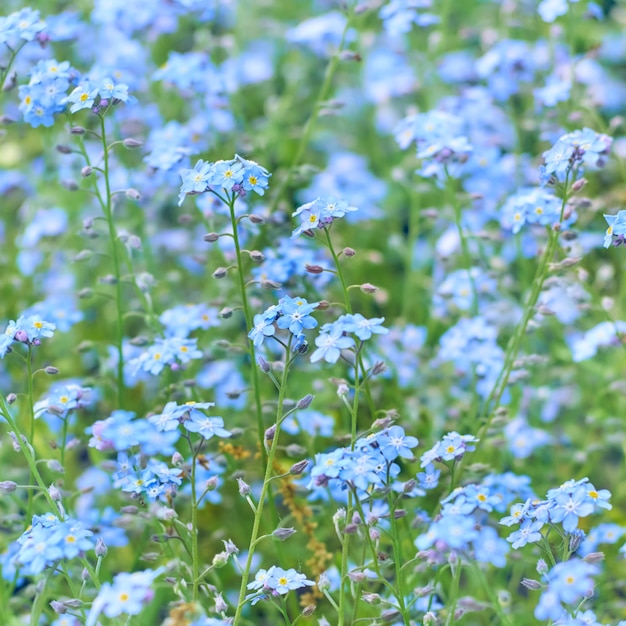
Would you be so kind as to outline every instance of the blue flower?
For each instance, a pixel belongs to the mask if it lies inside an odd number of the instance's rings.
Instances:
[[[618,246],[626,243],[626,210],[621,210],[615,215],[610,215],[604,214],[604,217],[608,225],[605,235],[603,247],[607,248],[613,245]]]
[[[322,359],[329,363],[336,363],[341,354],[341,350],[347,349],[354,346],[354,340],[350,337],[344,336],[342,329],[336,329],[329,332],[325,332],[319,335],[315,340],[317,348],[311,355],[311,362],[316,362]]]

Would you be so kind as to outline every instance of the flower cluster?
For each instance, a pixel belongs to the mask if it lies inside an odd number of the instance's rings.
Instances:
[[[16,540],[19,547],[8,563],[12,569],[19,568],[21,574],[33,576],[41,572],[45,569],[53,567],[62,560],[68,560],[76,558],[95,547],[95,543],[92,537],[93,533],[82,526],[81,522],[70,518],[61,521],[55,514],[33,515],[32,525]],[[2,571],[5,575],[10,572]]]
[[[183,339],[179,337],[168,337],[163,339],[156,339],[154,344],[150,346],[138,356],[129,360],[128,365],[133,376],[142,371],[156,376],[161,373],[167,365],[173,370],[180,368],[180,364],[184,365],[195,359],[199,359],[203,357],[202,351],[197,348],[197,339]]]
[[[392,36],[396,36],[410,31],[413,25],[420,27],[425,27],[430,26],[439,22],[439,18],[431,13],[424,11],[432,8],[432,0],[392,0],[381,8],[379,15],[384,25],[385,30]]]
[[[281,330],[287,330],[290,335],[291,346],[294,351],[304,349],[307,345],[303,330],[317,327],[317,320],[310,315],[318,307],[319,303],[309,303],[303,298],[293,298],[285,296],[279,300],[278,305],[272,305],[262,313],[254,316],[254,327],[248,332],[248,338],[253,341],[254,347],[260,347],[268,336],[278,339],[276,332],[277,328]]]
[[[117,617],[123,614],[129,615],[138,615],[146,604],[151,601],[154,596],[154,580],[164,572],[164,567],[156,570],[147,570],[130,573],[120,573],[115,576],[112,583],[105,582],[101,587],[96,598],[93,602],[89,613],[85,622],[85,626],[95,626],[101,613],[110,618]]]
[[[170,402],[165,405],[162,413],[153,415],[149,417],[149,421],[156,426],[157,430],[162,431],[169,431],[176,430],[180,424],[189,432],[200,434],[205,439],[209,439],[214,436],[223,437],[230,437],[231,433],[223,428],[224,422],[221,417],[208,417],[201,412],[215,405],[209,401],[204,403],[190,402],[180,405],[174,402]]]
[[[472,444],[479,442],[473,435],[461,435],[454,431],[447,434],[429,450],[420,456],[421,467],[425,468],[434,462],[459,461],[462,459],[466,452],[471,452],[476,448]]]
[[[516,504],[511,507],[510,515],[501,519],[500,523],[506,526],[519,525],[519,530],[513,532],[507,539],[515,550],[529,543],[533,543],[541,540],[543,536],[540,531],[546,524],[561,524],[563,532],[571,534],[578,533],[578,524],[579,518],[585,517],[601,509],[609,510],[612,506],[608,501],[611,495],[608,490],[597,491],[586,477],[577,481],[573,480],[568,481],[558,488],[549,490],[545,500],[536,500],[528,499],[522,504]]]
[[[84,109],[91,109],[96,113],[120,102],[131,103],[136,100],[128,94],[128,85],[121,83],[116,83],[111,77],[106,77],[100,80],[95,80],[83,79],[63,101],[64,104],[70,104],[70,113],[75,113]]]
[[[35,128],[41,125],[48,127],[54,125],[54,114],[64,111],[66,107],[66,93],[72,81],[76,79],[77,73],[70,65],[68,61],[59,63],[54,59],[41,61],[32,69],[29,83],[19,87],[20,104],[19,108],[24,117],[24,121]]]
[[[525,224],[539,224],[545,226],[550,226],[560,221],[563,202],[553,194],[541,188],[524,188],[508,198],[502,208],[501,224],[504,228],[511,229],[513,233],[518,233]],[[576,215],[571,213],[563,225],[567,226],[575,221]]]
[[[415,437],[406,435],[404,429],[399,426],[393,426],[387,429],[368,435],[357,440],[354,449],[348,447],[336,449],[329,453],[317,453],[310,473],[311,479],[307,487],[314,491],[328,487],[332,490],[356,489],[362,495],[374,489],[393,483],[400,472],[400,466],[394,462],[397,458],[413,459],[412,449],[418,445],[418,441]]]
[[[305,575],[292,568],[286,570],[277,566],[273,566],[268,569],[260,569],[255,576],[255,579],[246,586],[255,592],[246,597],[247,600],[252,600],[252,605],[256,604],[260,600],[267,599],[273,596],[283,596],[287,594],[291,591],[315,585],[313,581],[307,579]]]
[[[178,206],[182,205],[186,195],[195,195],[207,192],[217,193],[221,190],[242,197],[252,190],[262,197],[269,184],[270,173],[256,162],[245,159],[238,155],[229,161],[206,162],[200,159],[192,169],[183,169],[180,173],[182,184],[180,189]]]
[[[354,334],[361,342],[370,339],[373,334],[379,335],[389,333],[388,329],[382,326],[385,318],[366,318],[359,313],[341,315],[335,322],[324,324],[320,330],[320,335],[314,340],[317,348],[311,355],[311,362],[316,362],[322,359],[329,363],[336,363],[341,355],[341,351],[355,346],[354,338],[348,335]]]
[[[15,321],[10,321],[3,335],[0,335],[0,358],[3,358],[11,350],[11,346],[15,343],[20,343],[32,346],[39,346],[42,338],[48,338],[52,337],[56,328],[55,324],[48,322],[37,316],[21,316]]]
[[[342,218],[347,214],[357,211],[356,207],[350,206],[348,202],[331,196],[332,197],[319,198],[300,206],[291,216],[300,218],[300,225],[292,232],[292,239],[304,233],[307,233],[330,226],[335,219]]]
[[[566,176],[575,170],[574,175],[580,175],[582,165],[594,168],[603,167],[612,144],[612,139],[606,135],[598,133],[588,128],[584,128],[561,136],[549,150],[543,153],[544,163],[540,169],[540,177],[543,184],[556,181],[563,182]],[[573,177],[569,182],[573,182]]]
[[[543,591],[534,613],[536,618],[542,620],[556,620],[567,619],[568,611],[563,605],[573,606],[584,597],[588,597],[593,593],[594,585],[593,576],[599,573],[598,565],[588,563],[581,559],[574,558],[557,564],[543,576],[548,587]],[[598,623],[594,621],[591,622],[577,619],[574,623]]]
[[[21,40],[26,42],[31,41],[42,34],[46,29],[46,24],[40,17],[40,12],[27,7],[6,16],[0,16],[0,43],[13,46]]]

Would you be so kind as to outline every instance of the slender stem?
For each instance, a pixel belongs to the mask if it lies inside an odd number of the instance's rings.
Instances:
[[[191,485],[191,540],[192,562],[192,601],[197,603],[200,578],[199,548],[198,543],[198,526],[197,522],[198,512],[198,505],[196,489],[196,481],[197,451],[193,452],[193,447],[190,440],[189,443],[192,448]]]
[[[415,307],[415,288],[413,284],[413,265],[415,254],[415,246],[419,233],[419,196],[415,190],[411,189],[406,191],[409,196],[408,228],[404,264],[404,290],[402,302],[402,319],[409,321],[410,311],[418,310],[422,307]]]
[[[118,407],[124,409],[124,368],[123,345],[123,311],[121,273],[117,236],[113,216],[112,200],[109,176],[109,154],[106,136],[105,118],[100,114],[101,138],[103,149],[103,175],[105,186],[105,192],[103,206],[108,228],[115,279],[116,295],[116,310],[117,324],[116,343],[118,355],[117,372],[117,385]],[[97,189],[97,181],[95,185]]]
[[[307,121],[302,135],[291,162],[287,175],[275,194],[274,200],[271,206],[270,213],[274,212],[281,197],[290,184],[296,167],[300,163],[310,139],[321,110],[321,105],[328,97],[329,91],[340,60],[340,54],[343,50],[348,32],[350,28],[353,14],[350,13],[346,22],[337,51],[332,56],[326,69],[324,80],[314,104],[310,116]]]
[[[451,602],[451,606],[448,606],[448,614],[446,619],[445,626],[451,626],[454,622],[454,612],[455,614],[458,599],[462,566],[460,559],[457,554],[457,561],[453,576],[450,596],[447,601]]]
[[[446,184],[454,211],[455,223],[459,235],[463,260],[463,264],[467,272],[473,295],[471,309],[472,316],[478,316],[479,302],[478,293],[474,277],[471,272],[473,265],[468,243],[462,223],[462,218],[461,207],[455,192],[454,180],[446,172]]]
[[[504,612],[490,584],[480,566],[477,562],[471,561],[473,568],[486,592],[500,620],[500,624],[505,624],[512,626],[511,617]]]
[[[4,417],[12,430],[13,430],[18,440],[22,452],[29,467],[30,473],[41,489],[53,512],[62,520],[64,516],[62,512],[52,498],[39,472],[35,458],[34,453],[31,449],[29,443],[24,443],[23,436],[16,422],[12,417],[7,405],[4,397],[0,393],[0,412]],[[26,521],[29,522],[28,518]]]
[[[243,310],[247,330],[251,329],[253,321],[247,296],[245,280],[243,269],[243,262],[235,212],[236,194],[227,201],[230,214],[233,238],[237,261],[237,271]],[[267,460],[267,455],[263,446],[264,434],[264,429],[258,370],[256,359],[255,347],[252,341],[248,341],[248,351],[249,351],[253,391],[254,392],[258,434],[259,441],[261,445],[262,455],[262,462]]]
[[[273,466],[278,446],[285,395],[290,362],[289,348],[285,355],[285,364],[282,375],[277,408],[275,429],[267,457],[263,483],[253,523],[253,527],[250,539],[248,555],[243,573],[237,607],[234,619],[233,626],[238,626],[245,601],[246,590],[254,555],[266,498],[268,494],[273,470]],[[291,340],[288,347],[290,348]]]
[[[395,510],[392,493],[391,491],[388,495],[388,502],[390,515],[391,531],[394,564],[396,580],[397,594],[399,609],[404,619],[405,626],[409,626],[410,622],[407,612],[404,598],[403,583],[403,579],[401,573],[401,564],[400,562],[403,557],[400,542],[398,525],[394,514]]]
[[[33,375],[32,368],[32,345],[29,344],[26,360],[27,368],[27,384],[29,419],[29,435],[28,444],[34,447],[35,426],[34,405]],[[34,494],[34,490],[28,490],[27,514],[25,520],[26,526],[30,525],[33,513]],[[32,483],[33,477],[32,468],[31,470],[28,483]],[[19,445],[24,445],[22,441]]]

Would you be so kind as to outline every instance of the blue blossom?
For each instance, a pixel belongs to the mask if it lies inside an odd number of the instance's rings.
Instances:
[[[604,217],[608,225],[603,244],[605,248],[609,248],[611,245],[618,246],[626,243],[626,210],[621,210],[615,215],[610,215],[604,214]]]
[[[182,339],[178,337],[171,337],[163,339],[157,338],[154,344],[150,346],[138,356],[127,361],[133,375],[136,376],[138,372],[143,371],[151,374],[155,376],[161,373],[166,366],[175,369],[180,368],[179,363],[185,364],[194,359],[202,358],[203,354],[197,347],[197,339]]]
[[[420,27],[426,27],[439,23],[439,17],[423,10],[432,9],[432,0],[390,0],[390,2],[384,5],[380,10],[379,15],[384,25],[386,31],[392,36],[397,36],[409,32],[414,24]]]
[[[46,24],[40,17],[39,11],[28,8],[24,8],[16,12],[12,13],[5,17],[0,16],[0,43],[16,46],[18,40],[31,41],[46,29]]]
[[[202,193],[210,191],[231,193],[240,196],[245,196],[248,191],[253,191],[258,195],[262,196],[268,187],[271,174],[256,162],[245,159],[238,155],[229,161],[206,162],[199,160],[193,169],[183,169],[180,173],[182,181],[178,205],[182,205],[186,195]]]
[[[540,170],[540,176],[544,185],[554,176],[560,181],[564,180],[566,174],[582,165],[599,168],[605,164],[605,158],[609,153],[612,143],[612,139],[606,135],[597,133],[589,128],[584,128],[561,136],[551,148],[543,153],[544,163]]]
[[[543,522],[539,521],[533,521],[529,519],[526,519],[521,522],[519,530],[515,531],[508,536],[507,539],[512,545],[513,549],[517,549],[526,545],[529,543],[534,543],[540,541],[543,537],[540,531],[543,526]]]
[[[301,224],[292,232],[292,238],[297,237],[303,233],[311,230],[325,228],[331,224],[335,219],[344,217],[347,214],[358,210],[357,208],[349,205],[347,201],[339,199],[332,197],[320,198],[300,206],[292,215],[294,217],[299,217]]]
[[[315,342],[317,349],[311,354],[311,362],[316,362],[322,359],[329,363],[336,363],[341,354],[341,350],[347,349],[352,347],[356,344],[351,337],[345,336],[341,327],[328,332],[324,332],[316,337]]]
[[[537,10],[543,21],[550,23],[555,21],[559,17],[567,13],[569,6],[569,2],[576,2],[579,0],[542,0],[542,1],[537,8]]]
[[[101,613],[110,618],[124,614],[129,615],[138,615],[146,604],[154,597],[153,587],[155,579],[164,572],[164,567],[156,570],[147,570],[130,573],[120,573],[115,576],[112,583],[106,582],[102,584],[87,616],[84,626],[95,626]]]

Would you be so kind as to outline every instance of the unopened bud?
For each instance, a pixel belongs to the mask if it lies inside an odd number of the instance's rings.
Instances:
[[[324,268],[318,265],[310,264],[306,263],[305,266],[305,271],[312,274],[316,275],[320,274],[324,272]]]
[[[521,582],[522,586],[523,586],[530,590],[538,590],[542,588],[542,586],[540,582],[534,579],[524,578],[522,578]]]
[[[251,259],[255,262],[263,262],[265,259],[265,257],[262,252],[261,252],[257,250],[252,250],[254,251],[250,251],[249,255]]]
[[[141,201],[142,197],[141,193],[136,189],[132,188],[128,188],[125,192],[126,197],[132,200],[137,201]]]
[[[61,181],[61,183],[67,190],[72,191],[77,191],[79,188],[78,184],[74,181],[72,180],[66,179]]]
[[[545,574],[548,570],[548,566],[545,560],[543,559],[539,559],[536,566],[536,571],[540,574]]]
[[[315,604],[310,604],[306,606],[305,606],[302,611],[302,615],[305,617],[311,616],[315,611],[317,607]]]
[[[380,595],[375,593],[363,593],[362,595],[362,599],[368,604],[372,605],[376,605],[380,603],[381,599]]]
[[[584,561],[592,564],[601,562],[605,560],[605,554],[602,552],[591,552],[583,557]]]
[[[219,234],[214,232],[212,232],[204,235],[203,240],[207,242],[212,243],[216,242],[219,238]]]
[[[44,372],[49,375],[58,375],[59,373],[59,369],[53,366],[48,366],[44,368]]]
[[[61,615],[66,613],[67,611],[66,605],[62,602],[57,601],[53,599],[50,603],[51,608],[52,608],[55,613]]]
[[[86,129],[80,126],[75,126],[70,129],[70,134],[75,135],[81,135],[85,134],[86,130]]]
[[[228,606],[226,602],[224,600],[221,594],[218,593],[215,597],[215,612],[220,613],[226,612],[228,610]]]
[[[270,290],[277,290],[281,288],[281,283],[272,280],[266,279],[267,280],[262,280],[260,284],[262,288]]]
[[[74,258],[74,262],[79,262],[87,260],[91,258],[93,254],[91,250],[83,249],[85,250],[80,251]]]
[[[428,626],[435,625],[437,622],[437,618],[435,614],[431,611],[429,611],[424,615],[423,620],[423,622],[422,622],[424,626]]]
[[[230,556],[228,552],[220,552],[214,556],[212,561],[212,565],[217,568],[223,567],[228,561]]]
[[[258,359],[258,363],[260,368],[262,372],[267,373],[271,371],[271,367],[269,363],[261,356],[259,356]]]
[[[57,153],[58,152],[62,154],[71,154],[73,151],[71,147],[66,145],[60,144],[56,146]]]
[[[224,278],[227,274],[227,268],[223,267],[219,267],[213,272],[212,276],[217,279],[220,279]]]
[[[184,457],[183,456],[180,452],[176,451],[172,456],[172,457],[171,461],[172,465],[177,467],[181,465],[184,461]]]
[[[233,313],[233,309],[229,307],[225,307],[220,310],[219,315],[222,319],[227,319],[231,317]]]
[[[346,257],[353,257],[356,255],[356,251],[352,248],[348,247],[345,247],[342,252]]]
[[[365,283],[360,286],[360,289],[363,293],[370,294],[376,293],[378,290],[378,288],[370,283]]]
[[[123,144],[125,148],[130,149],[135,149],[140,147],[143,146],[143,142],[139,140],[132,138],[127,138],[123,140]]]
[[[213,491],[217,488],[218,484],[218,477],[219,476],[215,475],[206,480],[205,487],[208,492]]]
[[[252,224],[262,224],[266,221],[265,220],[262,216],[255,214],[250,214],[249,213],[248,218]]]
[[[275,424],[266,429],[264,437],[266,441],[272,441],[274,438],[276,430],[276,426]]]
[[[239,477],[238,476],[237,481],[240,495],[243,497],[248,496],[251,492],[250,486],[241,478]]]
[[[6,495],[12,493],[16,490],[17,486],[16,482],[10,481],[1,481],[0,484],[0,494],[2,495]]]
[[[93,168],[89,166],[86,166],[81,169],[81,176],[84,178],[89,177],[93,172]]]
[[[106,545],[102,537],[98,537],[97,541],[96,542],[95,550],[94,550],[97,557],[105,557],[107,554],[108,550]]]
[[[53,501],[60,501],[62,497],[60,491],[53,485],[51,485],[48,490],[48,492]]]
[[[367,580],[367,576],[364,572],[358,571],[353,571],[348,573],[349,578],[354,582],[359,583],[363,582]]]
[[[14,393],[9,393],[6,398],[7,403],[10,405],[14,404],[17,399],[17,395]]]
[[[385,363],[382,361],[377,361],[374,366],[372,370],[372,375],[378,375],[385,372],[387,368]]]
[[[308,460],[304,459],[292,465],[290,469],[289,468],[289,473],[293,475],[299,475],[303,473],[309,464]]]
[[[310,394],[307,394],[307,395],[300,399],[296,404],[296,409],[300,410],[307,409],[311,404],[314,398],[314,396]]]
[[[283,541],[295,534],[296,530],[293,528],[278,528],[272,532],[272,536],[278,540]]]
[[[59,473],[64,473],[65,469],[58,460],[54,459],[51,459],[46,462],[46,466],[52,471]]]
[[[582,178],[574,182],[571,188],[573,192],[577,192],[581,190],[586,186],[587,182],[586,178]]]

